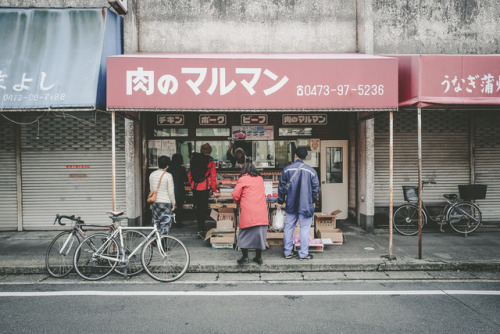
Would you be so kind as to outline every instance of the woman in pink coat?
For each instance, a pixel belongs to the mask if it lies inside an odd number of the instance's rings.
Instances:
[[[236,261],[241,265],[249,263],[248,253],[248,249],[256,249],[256,255],[253,261],[260,265],[263,263],[262,258],[262,250],[265,249],[268,225],[268,214],[264,182],[262,177],[261,177],[252,163],[246,163],[243,167],[236,185],[232,193],[233,200],[240,205],[240,213],[238,241],[238,245],[242,251],[242,258]]]

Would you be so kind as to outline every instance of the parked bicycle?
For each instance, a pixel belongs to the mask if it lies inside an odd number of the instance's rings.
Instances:
[[[49,245],[46,253],[45,260],[47,271],[52,277],[59,278],[67,276],[74,269],[74,255],[76,250],[80,244],[80,241],[88,237],[84,229],[88,227],[104,229],[109,229],[108,233],[112,233],[115,229],[116,223],[127,218],[122,216],[110,217],[113,223],[109,225],[102,225],[86,224],[80,217],[56,214],[54,224],[57,223],[63,227],[67,224],[62,222],[68,220],[72,225],[70,230],[64,231],[55,236]],[[127,245],[134,245],[138,241],[146,238],[141,232],[131,230],[123,232],[123,237]],[[130,261],[131,268],[127,268],[128,274],[129,275],[138,273],[136,266],[133,268],[135,261]],[[125,276],[125,268],[121,267],[116,267],[115,271]]]
[[[482,218],[480,207],[471,201],[478,199],[484,199],[486,195],[486,185],[459,185],[459,189],[460,197],[456,194],[442,194],[447,203],[442,209],[439,215],[434,216],[430,215],[429,211],[422,200],[422,227],[426,224],[428,219],[436,224],[440,225],[440,231],[444,232],[444,225],[449,224],[453,230],[466,236],[478,229],[481,224]],[[410,236],[418,233],[419,208],[415,202],[418,201],[418,187],[410,186],[403,186],[404,198],[406,202],[395,211],[393,217],[393,226],[400,234]],[[425,184],[436,184],[434,182],[423,181],[422,184],[422,193]]]
[[[190,257],[187,248],[182,241],[177,238],[163,233],[168,233],[171,225],[175,220],[175,215],[165,215],[163,221],[155,221],[153,226],[140,228],[152,231],[147,235],[132,229],[136,227],[124,227],[120,225],[110,235],[102,233],[92,235],[83,240],[76,250],[74,257],[74,266],[78,274],[83,278],[89,280],[98,280],[106,277],[116,268],[123,268],[125,275],[135,274],[144,270],[153,278],[159,281],[168,282],[176,280],[183,276],[189,267]],[[126,231],[134,231],[137,236],[141,233],[142,237],[137,237],[131,245],[123,236]],[[119,217],[124,212],[110,212],[113,218]],[[139,251],[141,267],[138,269]]]

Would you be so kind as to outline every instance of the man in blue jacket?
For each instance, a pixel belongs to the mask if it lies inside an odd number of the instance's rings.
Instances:
[[[308,260],[314,258],[309,253],[309,247],[310,229],[315,208],[314,202],[318,200],[319,190],[319,180],[316,171],[311,167],[305,164],[303,160],[308,154],[307,149],[303,147],[298,147],[294,156],[295,161],[284,168],[280,179],[278,191],[278,203],[277,207],[280,209],[286,198],[286,208],[285,206],[286,217],[284,231],[284,252],[285,258],[289,259],[299,255],[300,260]],[[300,249],[297,255],[293,250],[293,232],[297,223],[299,219],[300,229]]]

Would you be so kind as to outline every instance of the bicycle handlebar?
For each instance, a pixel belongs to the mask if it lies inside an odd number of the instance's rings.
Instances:
[[[79,218],[81,217],[75,217],[75,215],[68,216],[66,215],[62,215],[56,214],[56,217],[53,224],[54,224],[54,226],[57,221],[59,225],[65,226],[66,224],[61,222],[61,219],[68,219],[73,221],[77,223],[78,224],[84,224],[84,221]]]

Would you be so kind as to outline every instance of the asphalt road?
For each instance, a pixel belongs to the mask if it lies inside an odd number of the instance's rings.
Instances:
[[[198,333],[419,333],[426,332],[449,333],[500,333],[500,281],[497,274],[471,280],[444,276],[439,279],[421,279],[409,277],[402,279],[364,279],[361,272],[359,279],[314,281],[293,280],[256,281],[250,276],[236,276],[229,280],[213,281],[211,276],[192,276],[185,280],[167,284],[157,283],[146,278],[126,280],[116,277],[97,282],[86,282],[75,276],[58,280],[45,278],[40,275],[1,277],[0,282],[0,333]]]

